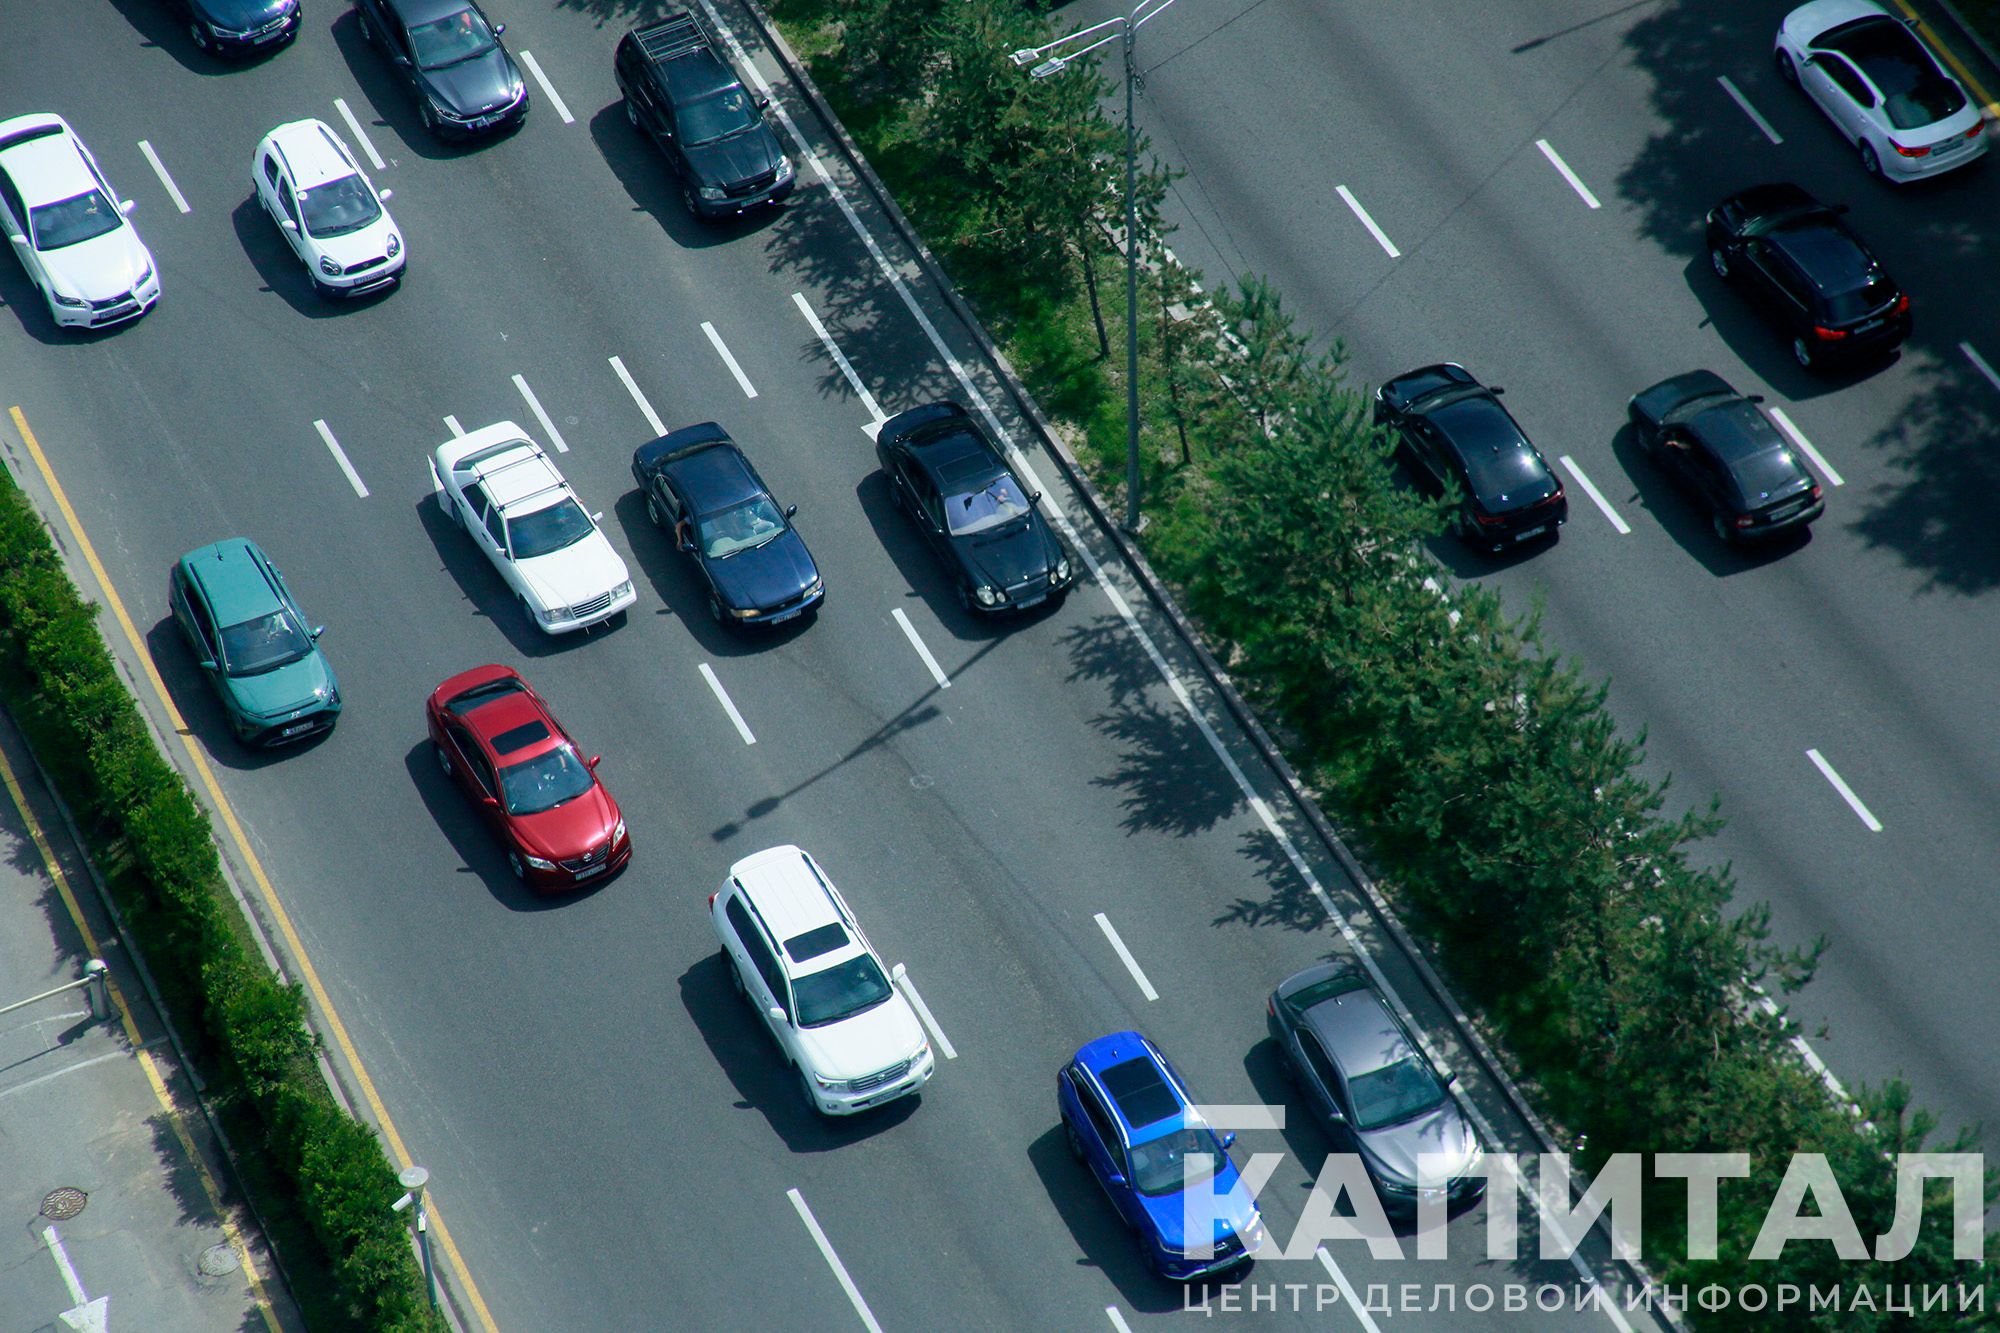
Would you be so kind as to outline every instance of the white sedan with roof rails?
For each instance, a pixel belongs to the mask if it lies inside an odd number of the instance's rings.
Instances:
[[[1787,14],[1775,39],[1773,58],[1781,78],[1805,91],[1857,151],[1867,173],[1897,183],[1935,175],[1974,161],[1987,151],[1983,111],[1914,31],[1914,22],[1895,17],[1873,0],[1815,0]]]
[[[637,596],[627,566],[599,527],[600,516],[588,513],[547,453],[514,422],[505,421],[450,439],[436,448],[430,462],[439,506],[467,532],[513,591],[532,623],[554,636],[605,622],[633,605]]]
[[[0,121],[0,225],[27,274],[42,293],[58,326],[94,329],[137,318],[157,303],[162,289],[152,255],[128,219],[136,204],[118,198],[90,151],[61,116],[45,112]]]
[[[384,204],[394,192],[376,189],[340,136],[321,120],[309,119],[282,124],[262,139],[253,158],[251,174],[256,196],[303,264],[316,292],[323,296],[354,296],[384,288],[401,280],[408,261],[403,239]]]

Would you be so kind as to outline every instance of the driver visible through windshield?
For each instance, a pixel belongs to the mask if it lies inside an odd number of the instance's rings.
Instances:
[[[801,1027],[817,1027],[859,1014],[887,1000],[891,994],[890,984],[871,955],[862,953],[840,964],[796,979],[793,984],[798,1008],[798,1021]]]
[[[530,559],[560,550],[588,536],[595,529],[591,519],[573,499],[566,497],[555,505],[527,514],[506,516],[506,527],[513,557],[517,560]]]
[[[359,175],[352,175],[305,190],[302,200],[303,227],[309,235],[325,238],[350,234],[375,222],[383,214],[380,205]]]
[[[1428,1068],[1413,1057],[1407,1057],[1386,1066],[1352,1077],[1349,1082],[1354,1108],[1354,1121],[1359,1129],[1370,1130],[1407,1120],[1434,1108],[1444,1100],[1444,1091]]]
[[[468,8],[453,15],[413,26],[408,31],[415,62],[420,69],[435,70],[485,54],[493,49],[497,43],[489,26],[476,10]]]
[[[225,628],[221,631],[221,649],[224,671],[231,676],[247,676],[275,669],[301,659],[312,651],[312,639],[288,612],[280,610]]]
[[[703,516],[699,521],[699,536],[704,554],[711,559],[725,558],[745,549],[761,546],[775,538],[785,527],[785,518],[768,496],[759,495],[731,508]]]
[[[712,96],[689,103],[677,111],[683,143],[697,146],[723,139],[750,129],[758,123],[756,109],[747,91],[740,85],[724,89]]]
[[[590,772],[569,745],[559,745],[536,757],[501,769],[499,774],[503,801],[508,812],[515,815],[529,815],[552,809],[587,792],[594,783]]]

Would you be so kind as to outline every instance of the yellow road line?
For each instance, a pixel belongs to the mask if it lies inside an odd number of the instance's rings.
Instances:
[[[1927,24],[1906,0],[1894,0],[1905,16],[1915,22],[1920,32],[1931,48],[1939,53],[1957,76],[1972,92],[1974,96],[1988,114],[2000,117],[2000,107],[1943,40],[1938,32]]]
[[[283,1333],[252,1255],[204,1159],[189,1135],[180,1111],[150,1052],[144,1046],[129,1004],[115,980],[107,977],[107,988],[133,1051],[187,1158],[196,1170],[207,1198],[243,1268],[257,1308],[269,1333]],[[80,909],[64,871],[51,848],[4,751],[0,749],[0,777],[74,925],[81,936],[89,957],[102,958],[103,950]]]
[[[192,733],[172,699],[154,663],[19,406],[10,407],[11,417],[77,546],[154,691],[240,857],[257,886],[261,900],[283,938],[289,959],[302,977],[326,1025],[354,1077],[400,1168],[414,1162],[305,950],[290,919]],[[487,1330],[498,1333],[498,1328],[434,1202],[427,1206],[428,1220],[446,1254],[477,1317]]]

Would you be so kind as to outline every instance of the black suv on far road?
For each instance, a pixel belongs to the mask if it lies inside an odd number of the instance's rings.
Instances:
[[[736,214],[789,197],[796,185],[796,171],[763,114],[769,99],[750,93],[696,13],[677,9],[658,22],[628,32],[617,45],[614,70],[630,122],[657,142],[680,179],[684,200],[695,217],[710,218]]]

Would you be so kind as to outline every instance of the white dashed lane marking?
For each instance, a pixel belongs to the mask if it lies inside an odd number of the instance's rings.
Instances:
[[[1810,749],[1806,751],[1808,758],[1870,831],[1880,833],[1884,827],[1817,749]]]
[[[541,87],[564,124],[574,124],[574,118],[561,97],[544,73],[538,62],[530,51],[523,49],[520,54],[522,62],[529,70]]]
[[[1095,913],[1094,920],[1136,983],[1148,1003],[1157,1000],[1158,994],[1142,969],[1104,913]]]
[[[376,149],[361,123],[351,110],[343,98],[334,98],[334,105],[336,110],[346,123],[373,167],[378,170],[384,169],[387,164]]]
[[[663,435],[667,433],[663,423],[619,357],[613,356],[608,359],[610,365],[637,405],[656,435]]]
[[[712,323],[704,321],[701,328],[748,398],[754,399],[759,395]]]
[[[1764,117],[1755,108],[1727,76],[1718,76],[1718,83],[1729,96],[1767,138],[1772,145],[1779,145],[1783,143],[1783,139]]]
[[[1601,208],[1600,202],[1546,140],[1536,140],[1536,146],[1549,162],[1592,211]]]
[[[1630,535],[1630,527],[1615,510],[1606,498],[1570,456],[1564,455],[1559,460],[1575,481],[1596,505],[1620,535]]]
[[[359,497],[368,498],[369,491],[324,420],[315,420],[313,424],[329,451]]]
[[[190,206],[174,181],[164,164],[148,141],[140,140],[137,145],[167,191],[181,214],[188,214],[191,210]]]

